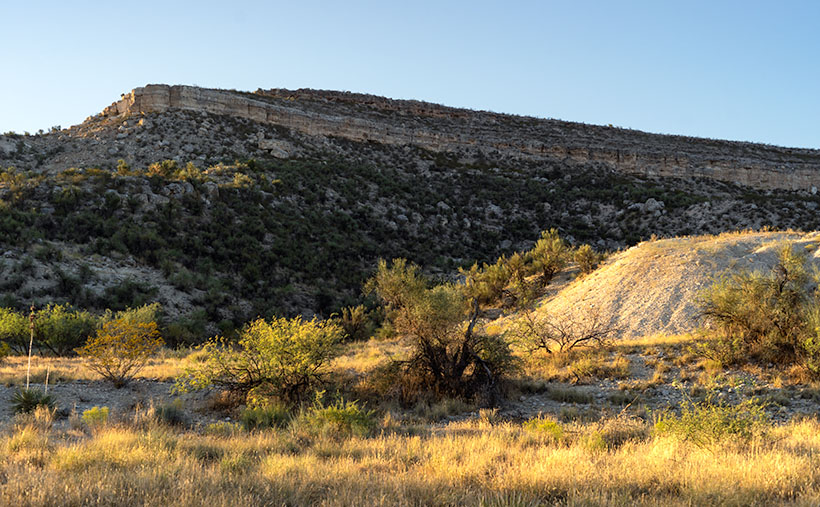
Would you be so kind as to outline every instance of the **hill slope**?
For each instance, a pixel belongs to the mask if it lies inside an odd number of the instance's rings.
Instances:
[[[621,338],[633,338],[657,334],[680,334],[695,330],[698,325],[697,295],[722,274],[740,269],[767,272],[776,264],[779,250],[789,242],[807,253],[810,261],[820,267],[820,233],[762,232],[749,232],[679,238],[645,242],[612,256],[601,268],[587,276],[577,279],[541,303],[538,311],[557,316],[579,314],[596,311],[601,321],[622,329]]]
[[[820,198],[809,186],[819,174],[816,151],[657,135],[620,129],[449,108],[438,105],[337,92],[269,90],[252,93],[158,86],[138,89],[79,126],[36,135],[0,135],[0,304],[19,307],[63,301],[93,308],[122,307],[157,298],[172,317],[228,329],[258,315],[330,313],[360,299],[360,285],[380,257],[406,257],[438,276],[451,276],[457,267],[529,247],[542,230],[554,227],[573,244],[588,242],[599,249],[623,249],[655,234],[668,237],[762,227],[820,229]]]

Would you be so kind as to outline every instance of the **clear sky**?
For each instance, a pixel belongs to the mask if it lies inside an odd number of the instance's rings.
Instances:
[[[245,90],[304,87],[365,92],[396,98],[419,99],[456,106],[598,124],[609,124],[654,132],[761,142],[787,146],[820,148],[820,2],[814,1],[539,1],[327,1],[247,2],[207,1],[45,1],[0,2],[0,21],[4,43],[0,52],[0,131],[32,131],[79,123],[135,87],[150,83],[184,84]]]

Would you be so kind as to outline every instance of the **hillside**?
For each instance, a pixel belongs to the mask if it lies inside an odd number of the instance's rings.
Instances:
[[[653,236],[668,237],[764,227],[818,230],[818,155],[816,151],[642,133],[629,130],[458,109],[414,101],[400,101],[343,92],[262,90],[253,93],[155,85],[136,89],[78,126],[34,135],[0,135],[0,288],[3,306],[25,307],[59,300],[90,308],[119,308],[159,299],[169,316],[195,335],[234,328],[257,315],[331,313],[361,299],[360,287],[379,257],[407,257],[439,276],[451,276],[458,267],[529,247],[543,229],[555,227],[573,244],[589,243],[601,250],[627,247]]]
[[[777,262],[778,252],[785,245],[792,244],[800,251],[805,252],[814,265],[820,267],[820,233],[772,232],[724,233],[718,236],[696,236],[644,242],[614,255],[599,269],[587,276],[580,277],[566,284],[541,302],[537,311],[553,316],[578,315],[580,319],[594,311],[603,324],[621,329],[620,338],[640,338],[658,334],[673,335],[691,332],[699,327],[697,301],[699,293],[721,276],[741,269],[768,273]]]

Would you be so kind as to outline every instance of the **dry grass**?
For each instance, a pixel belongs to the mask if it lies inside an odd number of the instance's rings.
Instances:
[[[50,384],[61,382],[77,380],[102,380],[101,376],[87,367],[83,358],[75,357],[32,356],[31,382],[35,384],[41,384],[45,382],[47,371]],[[149,360],[145,368],[138,373],[136,378],[153,379],[163,381],[170,381],[180,374],[185,363],[189,351],[178,351],[164,350],[159,355]],[[10,356],[0,364],[0,384],[7,385],[25,385],[27,363],[27,356]]]
[[[519,354],[522,365],[522,372],[525,378],[548,381],[571,382],[587,382],[599,379],[622,379],[631,376],[631,363],[628,357],[605,348],[596,349],[582,349],[551,353],[540,351],[527,354]]]
[[[538,432],[539,426],[501,423],[487,419],[428,428],[416,434],[388,432],[376,437],[343,439],[307,438],[296,430],[255,433],[227,433],[223,436],[180,433],[158,426],[143,430],[113,426],[91,434],[56,431],[30,425],[17,426],[0,440],[0,505],[133,505],[135,500],[144,505],[532,505],[540,504],[699,505],[707,504],[758,505],[792,502],[809,505],[820,501],[820,424],[812,419],[770,429],[770,435],[747,443],[729,442],[705,449],[670,437],[652,437],[641,420],[613,419],[594,424],[569,424],[560,431]]]
[[[373,339],[363,342],[354,342],[345,345],[341,354],[331,362],[331,369],[336,372],[361,374],[370,372],[377,368],[386,364],[392,360],[398,360],[406,358],[411,350],[411,346],[400,338],[386,340]]]

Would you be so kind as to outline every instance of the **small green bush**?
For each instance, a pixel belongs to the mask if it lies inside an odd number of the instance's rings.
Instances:
[[[188,418],[185,413],[183,404],[181,399],[176,399],[170,403],[161,404],[155,407],[154,414],[157,421],[172,426],[183,426],[188,424]]]
[[[101,407],[95,406],[90,409],[83,411],[81,418],[84,423],[89,427],[93,429],[106,425],[109,417],[109,408],[106,406]]]
[[[28,352],[29,334],[29,323],[27,317],[8,308],[0,308],[0,341],[4,342],[18,354],[24,354]]]
[[[240,414],[240,420],[244,427],[249,431],[259,429],[283,428],[291,421],[291,415],[286,406],[279,404],[268,404],[264,406],[249,407],[244,409]]]
[[[592,272],[596,269],[603,259],[603,255],[597,252],[588,244],[585,244],[576,249],[573,255],[575,262],[577,263],[580,270],[583,274],[588,274]]]
[[[158,322],[161,316],[162,308],[160,303],[156,302],[133,308],[126,308],[125,310],[114,312],[107,310],[100,319],[100,327],[106,323],[117,320],[133,323],[145,323]]]
[[[370,312],[366,309],[364,305],[357,305],[343,308],[338,320],[342,328],[345,341],[362,341],[368,339],[374,334],[375,326]]]
[[[305,429],[313,434],[325,435],[344,438],[354,435],[362,437],[369,435],[375,427],[374,412],[363,409],[356,401],[348,402],[342,398],[329,405],[325,406],[317,400],[312,407],[302,413],[295,423],[297,427]]]
[[[163,344],[155,322],[147,322],[130,321],[119,318],[105,323],[97,332],[95,336],[89,339],[83,347],[77,349],[78,353],[88,361],[87,366],[111,382],[118,388],[125,386],[147,363],[149,359],[159,351]]]
[[[181,168],[176,160],[167,159],[162,161],[153,163],[149,166],[145,174],[150,177],[157,177],[165,179],[171,179],[175,177]]]
[[[551,419],[544,417],[537,417],[529,420],[523,423],[523,428],[528,431],[535,433],[547,435],[552,440],[559,443],[564,437],[564,429],[561,424]]]
[[[535,244],[533,248],[527,253],[527,257],[536,273],[540,274],[540,282],[542,286],[547,285],[557,273],[563,269],[569,259],[570,253],[569,247],[566,243],[559,235],[556,229],[542,231],[541,237]]]
[[[0,363],[2,363],[5,358],[10,355],[11,351],[10,347],[7,343],[3,342],[0,342]]]
[[[56,408],[56,401],[52,395],[47,394],[42,390],[30,388],[26,389],[22,388],[15,391],[11,400],[12,408],[14,413],[29,413],[40,407],[45,407],[52,410]]]
[[[759,401],[752,399],[733,405],[717,401],[713,391],[703,401],[697,402],[687,399],[682,402],[679,415],[667,410],[656,418],[654,429],[655,435],[666,435],[692,442],[696,445],[703,447],[711,445],[728,438],[747,440],[762,430],[768,421],[768,417]]]
[[[242,432],[242,426],[237,423],[233,423],[225,421],[219,421],[219,422],[208,424],[205,428],[205,433],[209,435],[224,437],[230,437]]]

